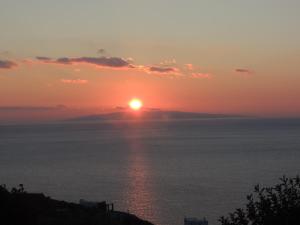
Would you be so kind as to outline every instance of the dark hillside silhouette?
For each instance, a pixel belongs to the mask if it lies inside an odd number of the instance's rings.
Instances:
[[[88,225],[152,225],[151,223],[142,220],[133,215],[126,213],[108,210],[102,205],[106,202],[99,203],[99,205],[94,207],[88,207],[78,204],[55,200],[45,196],[44,194],[26,193],[22,184],[18,188],[14,188],[9,192],[5,186],[0,186],[0,224],[9,225]]]
[[[247,196],[248,203],[246,204],[246,208],[242,209],[243,208],[236,209],[236,212],[230,213],[228,217],[221,217],[220,221],[222,225],[300,225],[300,177],[298,176],[294,178],[288,178],[284,177],[280,179],[280,183],[273,187],[269,187],[261,188],[258,184],[255,188],[254,193]]]

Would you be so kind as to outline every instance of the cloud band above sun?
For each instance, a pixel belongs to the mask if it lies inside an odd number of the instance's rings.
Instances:
[[[196,79],[211,79],[216,77],[210,73],[199,71],[198,67],[190,63],[179,65],[174,58],[172,61],[164,61],[155,65],[141,65],[134,63],[133,58],[111,57],[104,56],[96,57],[64,57],[54,58],[46,56],[38,56],[33,60],[24,60],[20,62],[24,63],[28,63],[33,64],[37,63],[54,64],[66,66],[78,65],[80,64],[93,66],[98,69],[102,68],[116,70],[130,70],[138,72],[144,72],[147,74],[159,75],[163,77],[169,77],[173,78],[176,77]],[[18,66],[19,63],[9,60],[0,60],[0,69],[11,69]],[[77,80],[71,79],[62,79],[61,82],[68,84],[86,84],[88,80],[82,79]],[[249,69],[237,68],[235,72],[242,75],[252,75],[253,71]]]
[[[39,62],[50,64],[70,65],[85,64],[95,66],[98,68],[110,68],[115,70],[119,70],[128,69],[145,72],[148,74],[160,75],[165,76],[189,76],[192,78],[209,78],[206,76],[197,76],[190,74],[192,70],[193,66],[192,64],[188,64],[190,69],[184,73],[181,71],[185,69],[186,65],[183,65],[181,69],[180,66],[176,64],[176,59],[172,60],[171,63],[166,63],[164,62],[157,65],[139,65],[135,64],[131,58],[126,59],[119,57],[108,57],[104,56],[98,57],[62,57],[54,59],[50,57],[42,56],[37,56],[36,59]]]

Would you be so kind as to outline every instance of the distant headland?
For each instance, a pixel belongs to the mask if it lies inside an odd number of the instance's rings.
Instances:
[[[137,112],[128,111],[120,112],[116,112],[105,114],[100,114],[90,115],[79,117],[69,119],[66,121],[95,121],[116,120],[167,120],[194,119],[198,119],[221,118],[242,118],[245,116],[237,115],[216,114],[204,113],[189,112],[177,111],[172,111],[152,110],[147,110],[143,111]]]
[[[50,198],[41,193],[26,193],[22,184],[20,184],[18,188],[13,188],[10,192],[3,184],[0,188],[0,198],[1,224],[18,225],[63,225],[67,224],[78,225],[154,225],[151,223],[143,220],[131,214],[114,210],[113,205],[105,202],[92,202],[81,200],[79,204],[56,200]]]

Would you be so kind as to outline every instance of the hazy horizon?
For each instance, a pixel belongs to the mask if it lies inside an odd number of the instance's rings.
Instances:
[[[105,115],[113,113],[124,113],[131,114],[134,119],[136,112],[132,112],[132,110],[128,107],[104,108],[99,107],[97,108],[72,108],[62,105],[58,105],[56,106],[14,106],[0,107],[0,123],[19,123],[54,122],[60,122],[71,119],[82,118],[94,115]],[[247,118],[254,118],[277,119],[299,119],[300,116],[280,116],[276,115],[268,116],[264,116],[252,114],[237,114],[216,112],[212,112],[186,111],[178,109],[168,109],[148,108],[144,108],[137,114],[142,114],[146,112],[151,112],[155,111],[160,112],[176,112],[191,113],[208,114],[215,115],[234,116],[239,116]]]

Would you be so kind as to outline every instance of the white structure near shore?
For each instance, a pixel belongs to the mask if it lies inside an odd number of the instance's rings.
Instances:
[[[185,217],[184,220],[184,225],[208,225],[208,222],[205,217],[203,219],[193,218],[189,218]]]

